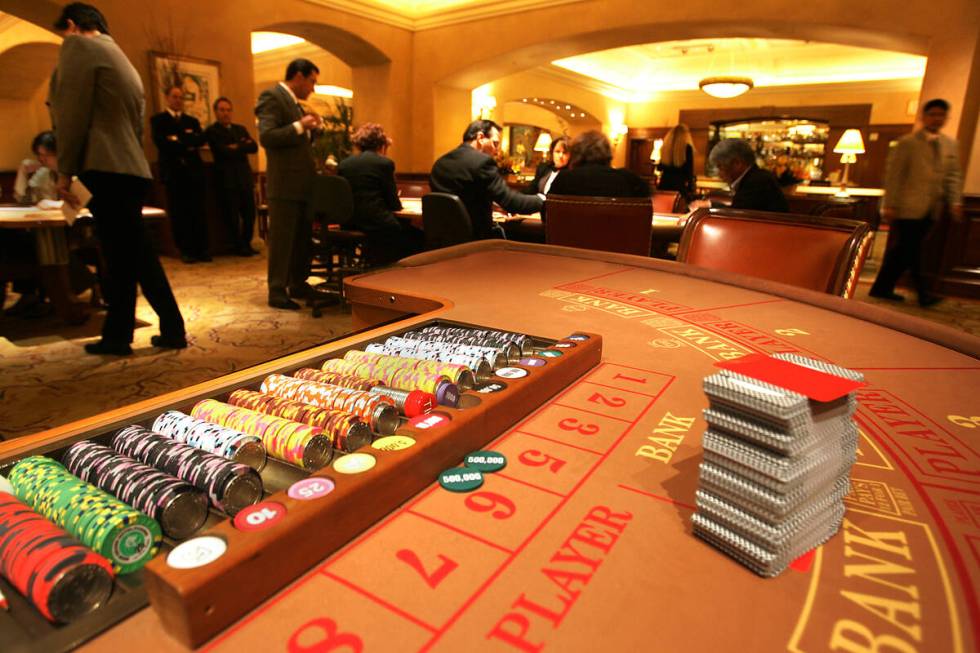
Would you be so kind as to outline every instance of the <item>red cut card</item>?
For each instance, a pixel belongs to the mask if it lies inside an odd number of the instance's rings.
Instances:
[[[813,400],[824,402],[836,400],[867,384],[864,382],[854,381],[775,358],[762,354],[751,354],[737,359],[716,363],[716,367],[726,369],[803,395]]]

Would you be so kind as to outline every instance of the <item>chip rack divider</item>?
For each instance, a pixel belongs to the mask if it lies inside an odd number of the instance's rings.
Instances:
[[[371,471],[348,477],[325,468],[312,475],[331,477],[337,487],[326,497],[311,501],[293,500],[283,490],[267,498],[287,507],[286,518],[266,530],[237,531],[227,519],[206,533],[224,538],[229,547],[223,556],[206,566],[187,570],[170,568],[163,556],[158,556],[145,567],[144,582],[151,601],[166,629],[184,644],[198,647],[276,592],[433,482],[440,471],[457,464],[466,453],[481,448],[601,361],[601,337],[590,333],[590,339],[567,351],[562,357],[520,379],[507,379],[507,391],[480,396],[480,405],[464,410],[451,410],[452,420],[448,425],[428,431],[404,427],[397,432],[417,438],[417,445],[401,451],[369,451],[378,461]]]

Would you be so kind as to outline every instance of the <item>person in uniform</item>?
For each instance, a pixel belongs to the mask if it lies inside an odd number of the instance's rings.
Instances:
[[[206,129],[205,135],[213,156],[215,179],[218,186],[215,190],[222,213],[228,240],[228,250],[241,256],[252,256],[258,252],[251,247],[256,212],[254,194],[254,179],[247,155],[257,153],[258,146],[244,126],[232,122],[233,106],[229,98],[221,97],[214,101],[213,107],[217,120]]]
[[[173,83],[166,91],[167,108],[151,118],[152,137],[159,153],[159,167],[161,179],[166,188],[168,213],[175,242],[185,263],[212,261],[208,251],[208,238],[205,208],[205,185],[203,164],[198,150],[206,141],[199,121],[184,112],[184,92],[182,86]]]

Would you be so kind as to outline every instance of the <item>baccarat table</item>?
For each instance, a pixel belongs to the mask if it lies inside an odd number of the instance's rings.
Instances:
[[[391,268],[347,280],[355,327],[436,317],[556,338],[579,330],[602,335],[603,361],[485,447],[506,455],[507,467],[487,477],[479,496],[446,492],[434,483],[202,647],[210,651],[705,651],[974,651],[980,640],[976,590],[980,585],[980,342],[974,337],[878,308],[765,281],[630,256],[495,241],[469,244],[412,257]],[[717,363],[753,353],[795,352],[863,372],[869,384],[858,391],[859,452],[841,532],[773,579],[762,579],[691,534],[706,401],[700,385]],[[144,609],[82,646],[83,651],[181,651],[151,609]]]

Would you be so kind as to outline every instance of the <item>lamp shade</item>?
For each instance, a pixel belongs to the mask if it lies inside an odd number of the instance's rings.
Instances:
[[[866,151],[860,130],[851,128],[845,131],[835,146],[833,152],[841,154],[862,154]]]
[[[539,135],[535,143],[533,150],[539,152],[548,152],[552,142],[552,138],[549,132],[542,131]]]
[[[726,99],[741,95],[753,88],[754,84],[752,79],[745,77],[719,76],[704,78],[699,83],[699,88],[706,93],[714,97]]]

